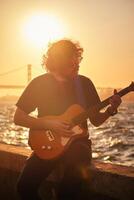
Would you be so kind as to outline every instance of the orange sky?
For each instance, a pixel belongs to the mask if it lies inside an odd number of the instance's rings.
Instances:
[[[44,49],[38,47],[27,38],[23,31],[24,23],[27,23],[28,19],[33,16],[38,15],[41,13],[52,15],[59,20],[64,31],[64,36],[79,41],[84,49],[84,58],[81,64],[80,73],[90,77],[96,86],[105,87],[126,87],[134,78],[134,25],[134,1],[130,0],[79,0],[80,1],[64,0],[61,1],[57,0],[52,1],[31,0],[27,1],[21,0],[5,0],[0,3],[0,48],[0,84],[26,84],[26,70],[25,66],[29,63],[33,65],[33,76],[36,76],[44,72],[41,68],[41,57]],[[24,68],[17,72],[1,76],[4,73],[20,67]]]

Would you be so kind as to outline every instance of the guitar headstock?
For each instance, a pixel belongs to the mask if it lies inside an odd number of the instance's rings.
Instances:
[[[134,91],[134,82],[133,82],[128,86],[129,90],[130,91]]]

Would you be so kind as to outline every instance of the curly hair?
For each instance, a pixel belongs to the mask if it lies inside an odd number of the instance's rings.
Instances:
[[[66,65],[67,60],[71,58],[73,57],[71,56],[76,56],[80,61],[82,58],[83,48],[81,47],[80,46],[78,42],[73,42],[72,40],[66,39],[62,39],[48,45],[48,48],[46,54],[43,55],[43,61],[42,65],[45,66],[46,70],[49,71],[53,71],[58,66],[62,66]]]

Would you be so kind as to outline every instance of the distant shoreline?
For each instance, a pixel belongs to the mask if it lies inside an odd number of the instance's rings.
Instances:
[[[108,97],[112,96],[113,92],[114,89],[112,88],[103,88],[97,87],[97,90],[99,95],[101,99],[102,100],[106,99]],[[11,103],[11,101],[15,102],[19,99],[19,95],[12,95],[8,94],[6,95],[0,96],[0,102],[3,102],[1,101],[5,102],[10,101]],[[130,102],[134,102],[134,92],[131,92],[126,95],[122,97],[122,100],[125,101]],[[120,88],[118,89],[116,90],[119,91],[122,89]]]

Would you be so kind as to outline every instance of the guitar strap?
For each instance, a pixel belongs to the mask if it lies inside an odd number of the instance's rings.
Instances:
[[[82,81],[80,77],[81,76],[77,76],[74,80],[75,86],[76,95],[78,104],[82,106],[82,107],[86,109],[87,108],[87,104],[86,101],[85,96],[82,85]]]

